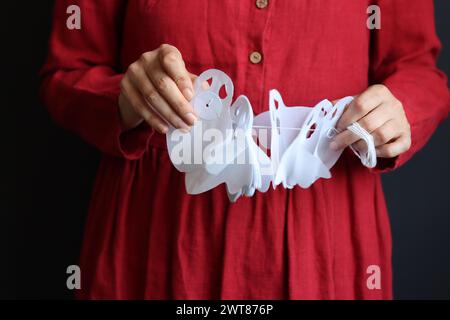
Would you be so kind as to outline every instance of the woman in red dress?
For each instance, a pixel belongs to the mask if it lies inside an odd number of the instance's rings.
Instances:
[[[121,0],[57,0],[48,61],[43,70],[42,94],[52,116],[59,125],[75,132],[102,152],[103,156],[94,187],[81,257],[82,285],[78,298],[95,299],[387,299],[392,298],[391,239],[389,222],[379,173],[399,167],[424,145],[449,110],[449,94],[445,76],[434,66],[440,45],[434,29],[432,0],[360,1],[296,1],[262,0],[229,1]],[[331,179],[318,181],[309,188],[275,189],[230,203],[223,186],[197,196],[186,195],[183,175],[172,166],[165,145],[166,123],[188,130],[196,120],[189,101],[192,97],[192,78],[210,67],[222,70],[233,78],[236,94],[248,95],[256,114],[268,110],[268,91],[274,87],[281,91],[287,105],[313,105],[324,98],[332,100],[349,95],[357,95],[340,120],[339,127],[343,128],[356,121],[373,135],[377,148],[378,166],[370,171],[350,152],[345,152],[333,169]],[[81,8],[81,30],[66,28],[67,8],[74,4]],[[381,30],[369,30],[367,9],[373,3],[381,8]],[[345,130],[335,139],[335,149],[362,142]],[[373,286],[371,276],[379,277]]]

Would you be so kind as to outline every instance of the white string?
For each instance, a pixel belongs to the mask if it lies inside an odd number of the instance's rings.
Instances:
[[[374,168],[377,163],[376,151],[375,147],[374,140],[371,134],[369,133],[356,122],[346,128],[350,131],[358,136],[366,142],[367,146],[367,151],[364,153],[359,152],[352,146],[350,146],[351,150],[360,158],[363,165],[369,168]]]
[[[301,131],[303,127],[288,127],[276,126],[275,128],[288,130],[292,130]],[[271,126],[262,126],[254,125],[251,127],[258,129],[270,129],[273,127]],[[309,129],[309,131],[313,131],[316,129]]]

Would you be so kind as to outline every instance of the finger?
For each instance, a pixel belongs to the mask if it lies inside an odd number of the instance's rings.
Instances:
[[[153,85],[147,75],[144,69],[137,63],[133,63],[128,67],[127,73],[129,76],[132,83],[138,90],[144,98],[149,104],[150,100],[154,99],[153,97],[156,93]]]
[[[361,138],[352,132],[348,130],[344,130],[344,131],[335,136],[330,144],[330,148],[333,150],[341,150],[361,139]]]
[[[210,87],[210,85],[208,81],[203,81],[202,85],[202,89],[204,90],[208,90]]]
[[[371,86],[365,91],[360,95],[355,98],[348,106],[345,110],[343,114],[338,122],[337,127],[339,130],[343,130],[353,123],[358,121],[370,112],[381,104],[383,100],[383,86]]]
[[[394,120],[390,120],[384,124],[380,127],[372,132],[371,134],[374,140],[375,147],[379,147],[392,141],[401,136],[401,132],[398,126]],[[352,145],[357,151],[362,151],[367,149],[367,144],[362,140],[360,140]]]
[[[194,87],[194,84],[198,77],[197,75],[190,73],[189,74],[189,75],[191,79],[193,85]],[[202,84],[202,88],[205,90],[207,90],[209,87],[209,83],[206,81],[205,80]],[[195,92],[194,93],[195,95]]]
[[[167,133],[168,129],[167,124],[161,119],[162,118],[151,109],[141,94],[134,86],[131,82],[128,77],[124,77],[123,81],[121,83],[121,88],[127,101],[136,113],[140,115],[148,124],[156,130],[161,133]]]
[[[383,104],[378,107],[374,109],[365,116],[356,122],[370,134],[376,130],[381,127],[386,123],[392,118],[392,110],[388,104]],[[358,145],[364,144],[364,141],[360,141],[360,137],[348,130],[346,130],[339,134],[335,137],[331,147],[336,150],[339,150],[354,144]]]
[[[180,91],[176,84],[164,71],[160,69],[156,69],[151,72],[151,74],[146,73],[150,78],[151,82],[158,92],[158,96],[162,98],[166,103],[165,103],[171,110],[170,114],[172,113],[176,114],[178,118],[182,119],[182,120],[187,127],[192,126],[196,122],[197,118],[194,113],[193,107],[186,99]],[[169,113],[168,109],[163,112]],[[151,103],[153,106],[154,104],[152,101]],[[171,117],[175,117],[172,114]]]
[[[167,45],[163,45],[160,50],[160,62],[164,70],[172,79],[176,84],[181,92],[184,96],[187,101],[191,101],[194,95],[194,91],[190,74],[186,69],[182,56],[178,49],[173,46]]]
[[[396,121],[392,120],[390,120],[384,124],[379,128],[372,133],[373,139],[374,137],[374,142],[376,147],[381,146],[390,142],[395,139],[399,138],[400,137],[402,133]]]
[[[363,128],[369,133],[373,132],[384,125],[384,124],[393,119],[393,113],[392,109],[388,103],[383,103],[371,111],[365,116],[357,121],[359,125]]]
[[[190,73],[189,74],[189,75],[191,79],[193,86],[198,77],[197,75]],[[210,86],[211,85],[207,82],[209,81],[203,81],[202,85],[202,89],[207,90]]]
[[[192,82],[193,88],[195,82],[198,78],[198,76],[194,74],[190,73],[189,74],[190,78]],[[204,81],[202,85],[202,87],[205,91],[206,90],[209,88],[209,85],[207,81]],[[195,88],[194,90],[194,96],[195,94]]]
[[[171,107],[167,101],[163,98],[153,86],[152,83],[152,89],[151,93],[148,97],[147,100],[150,105],[160,116],[162,118],[168,123],[175,128],[182,130],[186,132],[190,131],[190,126],[183,121]]]
[[[405,152],[410,148],[411,144],[411,140],[409,135],[405,133],[404,133],[397,139],[392,142],[382,145],[376,148],[377,157],[384,158],[393,158]]]
[[[149,106],[167,123],[171,124],[174,127],[186,131],[190,130],[189,126],[174,112],[170,106],[165,100],[158,92],[151,81],[149,80],[147,75],[145,71],[141,68],[137,68],[135,69],[130,67],[128,72],[131,76],[129,77],[133,84],[140,92]]]
[[[196,80],[198,77],[198,76],[189,72],[189,76],[191,80],[192,84],[194,84]]]

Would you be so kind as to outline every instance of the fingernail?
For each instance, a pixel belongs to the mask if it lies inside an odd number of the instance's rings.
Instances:
[[[193,92],[190,88],[186,88],[183,90],[183,94],[188,101],[191,101],[193,97]]]
[[[192,113],[187,113],[185,117],[186,117],[186,118],[189,122],[189,123],[193,125],[197,121],[197,117]]]
[[[177,128],[183,132],[184,133],[186,133],[190,131],[191,130],[190,126],[189,126],[182,121],[181,121],[179,122],[178,123]]]
[[[161,125],[159,129],[160,129],[161,133],[166,134],[168,132],[169,128],[166,126],[165,125]]]
[[[191,127],[183,127],[179,129],[181,132],[185,133],[189,133],[191,129],[189,128]]]
[[[339,148],[338,144],[336,142],[332,141],[329,146],[330,146],[330,149],[337,151]]]

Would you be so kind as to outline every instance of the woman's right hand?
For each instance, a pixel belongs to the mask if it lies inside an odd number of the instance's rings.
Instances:
[[[131,64],[121,82],[121,92],[119,98],[119,108],[122,121],[126,129],[131,129],[138,126],[141,122],[145,121],[158,132],[166,134],[169,125],[188,132],[197,119],[189,101],[194,97],[193,81],[197,77],[187,71],[181,54],[178,49],[171,45],[163,44],[156,50],[144,53],[137,61]]]

